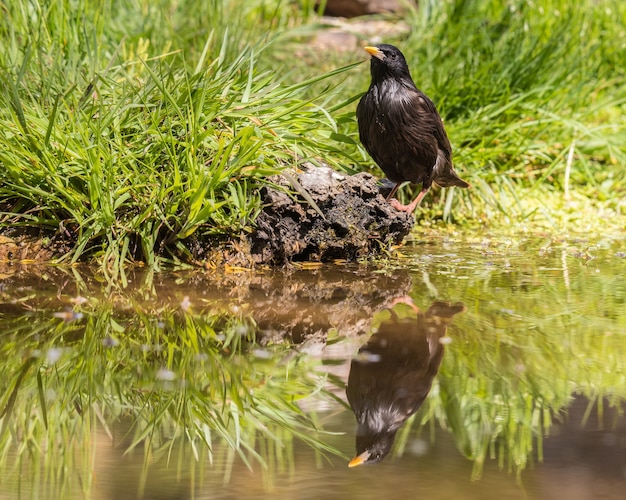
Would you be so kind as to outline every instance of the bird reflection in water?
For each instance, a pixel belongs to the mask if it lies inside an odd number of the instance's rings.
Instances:
[[[382,321],[377,330],[360,350],[352,361],[346,391],[348,400],[357,420],[356,449],[357,455],[348,465],[352,467],[366,463],[380,462],[390,451],[397,431],[402,424],[419,409],[430,390],[434,378],[437,373],[443,356],[444,344],[442,340],[453,317],[465,309],[462,303],[453,304],[436,301],[423,313],[407,297],[395,301],[396,305],[388,310],[389,318]],[[408,305],[409,309],[398,301]]]

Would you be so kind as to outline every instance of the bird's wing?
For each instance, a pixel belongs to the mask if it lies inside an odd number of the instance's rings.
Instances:
[[[420,90],[415,90],[409,93],[411,104],[416,113],[417,118],[422,122],[424,127],[436,138],[438,149],[442,150],[449,161],[451,157],[451,146],[445,130],[443,122],[435,107],[434,103],[424,94]]]

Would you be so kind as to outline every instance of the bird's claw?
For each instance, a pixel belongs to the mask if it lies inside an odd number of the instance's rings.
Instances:
[[[406,205],[401,204],[397,199],[393,198],[394,199],[389,200],[390,205],[397,210],[403,212],[412,213],[416,207],[417,204],[413,203]]]

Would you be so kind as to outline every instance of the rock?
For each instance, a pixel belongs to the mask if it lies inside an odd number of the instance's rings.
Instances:
[[[359,46],[359,37],[354,33],[338,28],[328,28],[326,29],[320,29],[315,35],[311,43],[311,47],[312,47],[321,54],[326,54],[329,52],[354,52],[358,50]]]
[[[313,49],[325,57],[328,51],[349,52],[354,52],[356,58],[366,59],[367,55],[362,49],[363,45],[382,43],[389,40],[398,38],[410,32],[410,26],[405,22],[399,19],[389,20],[370,18],[347,19],[324,16],[321,23],[323,27],[316,31],[308,49]]]
[[[60,255],[64,252],[69,251],[68,247],[50,237],[18,227],[4,230],[0,233],[0,276],[13,272],[5,270],[5,263],[10,267],[17,264],[30,262],[39,263],[50,261],[56,256]]]
[[[268,187],[263,188],[262,197],[265,207],[257,219],[256,229],[249,237],[251,257],[256,264],[282,264],[292,261],[328,261],[336,259],[352,260],[358,257],[376,254],[389,249],[392,245],[400,243],[413,227],[414,218],[391,207],[381,194],[375,177],[367,173],[345,176],[325,167],[316,167],[309,164],[303,172],[274,179],[275,183],[285,187],[285,191]],[[289,190],[304,190],[318,207],[319,211],[300,194],[296,197],[290,195]]]
[[[398,0],[327,0],[325,7],[324,13],[330,16],[353,17],[370,14],[374,14],[391,13],[400,11],[406,7],[406,1]]]

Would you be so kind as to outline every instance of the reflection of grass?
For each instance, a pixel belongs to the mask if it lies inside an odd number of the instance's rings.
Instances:
[[[622,335],[607,336],[605,332],[594,325],[578,329],[573,323],[579,314],[550,317],[546,309],[546,316],[526,317],[523,326],[503,329],[483,328],[475,333],[469,330],[460,334],[459,342],[452,345],[440,374],[438,395],[435,399],[435,414],[454,434],[460,449],[475,462],[474,473],[479,476],[486,458],[497,458],[501,466],[521,472],[533,458],[534,449],[541,460],[542,439],[561,410],[566,408],[573,393],[581,393],[593,400],[600,396],[613,398],[617,404],[626,399],[626,374],[624,353],[626,348],[626,338]],[[490,323],[489,315],[482,314],[481,323]],[[551,313],[555,311],[546,304]]]
[[[268,481],[281,470],[294,471],[294,448],[299,441],[320,454],[334,454],[315,415],[299,410],[299,399],[316,392],[333,399],[323,387],[327,380],[343,389],[340,377],[332,374],[322,381],[314,370],[319,361],[293,351],[280,340],[279,332],[294,332],[298,322],[307,324],[311,333],[335,324],[338,332],[356,333],[380,323],[387,313],[374,313],[393,297],[409,294],[423,308],[437,298],[463,302],[468,310],[452,322],[442,365],[430,395],[412,423],[401,428],[395,451],[402,452],[415,432],[426,433],[438,424],[451,432],[460,450],[473,461],[476,478],[487,461],[494,459],[505,469],[519,473],[541,457],[543,441],[574,393],[624,406],[626,398],[626,289],[623,282],[626,260],[614,254],[620,248],[608,239],[600,242],[482,236],[463,238],[451,234],[422,241],[413,253],[397,261],[402,270],[362,268],[340,271],[329,267],[312,273],[260,274],[261,281],[195,273],[177,274],[178,282],[157,274],[154,283],[137,273],[128,276],[136,292],[116,290],[108,298],[120,308],[98,302],[101,292],[90,274],[75,282],[58,270],[48,272],[48,297],[38,301],[30,280],[12,276],[0,293],[0,453],[3,477],[21,469],[25,484],[27,475],[64,489],[80,473],[83,486],[88,491],[93,461],[105,447],[92,440],[94,432],[109,432],[123,451],[145,456],[147,467],[159,459],[188,470],[209,464],[228,481],[236,461],[263,467]],[[83,317],[62,314],[67,320],[45,316],[76,291],[93,298],[74,309]],[[277,334],[255,340],[262,323]],[[193,287],[190,307],[181,293]],[[230,313],[221,304],[239,304]],[[180,308],[159,305],[179,301]],[[120,438],[117,428],[127,424]],[[332,342],[344,340],[335,333]]]
[[[12,321],[11,326],[4,325],[0,345],[0,352],[4,360],[0,368],[2,384],[0,445],[2,469],[15,471],[8,460],[16,455],[23,473],[30,469],[33,475],[42,474],[61,490],[68,487],[73,471],[87,471],[96,454],[89,444],[96,428],[103,428],[110,436],[117,421],[133,422],[121,439],[125,450],[142,449],[148,462],[171,454],[183,447],[191,461],[213,462],[215,450],[232,450],[219,460],[227,478],[230,463],[238,457],[250,467],[259,463],[266,471],[293,465],[293,443],[300,441],[323,453],[339,453],[321,440],[313,415],[305,415],[298,405],[299,399],[323,390],[324,378],[317,375],[306,358],[293,352],[287,344],[274,344],[261,348],[254,342],[255,326],[249,318],[208,311],[195,315],[166,308],[148,313],[139,309],[125,314],[116,314],[107,306],[94,310],[85,309],[83,318],[70,321],[37,317]],[[91,476],[88,472],[81,480],[87,490]]]
[[[573,394],[581,394],[593,401],[604,398],[621,408],[626,400],[626,336],[624,306],[626,291],[623,285],[624,260],[616,258],[606,244],[596,245],[586,242],[579,245],[585,252],[572,245],[521,239],[498,241],[485,238],[469,252],[466,246],[457,241],[467,254],[430,254],[427,266],[432,287],[440,294],[460,299],[469,307],[466,313],[455,320],[449,330],[452,342],[447,348],[437,380],[430,398],[412,424],[421,432],[425,427],[438,423],[454,435],[459,450],[474,461],[474,476],[479,477],[486,460],[497,459],[500,466],[519,473],[536,458],[541,460],[543,437],[549,433],[551,425],[568,406]],[[408,425],[399,441],[401,450],[406,446],[411,430]],[[418,267],[425,267],[417,257],[413,262]],[[589,252],[595,255],[595,260],[586,261]],[[475,261],[474,267],[465,266],[467,261]]]

